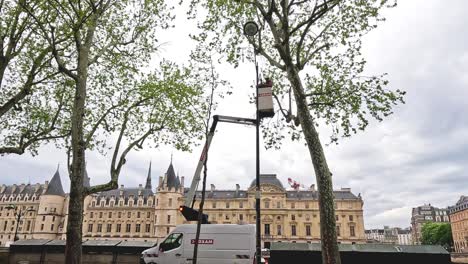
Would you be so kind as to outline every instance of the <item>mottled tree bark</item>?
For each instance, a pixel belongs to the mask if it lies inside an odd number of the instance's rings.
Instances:
[[[67,235],[65,257],[66,264],[81,264],[81,260],[82,252],[81,248],[82,244],[82,232],[83,208],[85,193],[83,184],[85,168],[85,155],[86,145],[84,137],[84,128],[85,104],[88,72],[89,50],[93,40],[95,25],[95,16],[87,31],[84,43],[81,44],[79,33],[74,37],[80,40],[77,41],[78,59],[78,63],[77,74],[75,80],[76,83],[72,116],[71,139],[72,154],[70,194],[69,207],[68,209],[69,213],[67,229]]]
[[[336,232],[336,227],[333,188],[331,175],[320,140],[318,133],[315,127],[313,118],[309,111],[303,86],[297,69],[289,58],[286,62],[286,66],[287,76],[293,89],[297,107],[298,116],[312,161],[317,182],[320,217],[321,245],[322,247],[322,263],[327,264],[340,264],[341,262],[338,247]]]

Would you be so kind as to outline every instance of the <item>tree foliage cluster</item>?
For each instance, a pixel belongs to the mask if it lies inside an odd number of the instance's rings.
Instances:
[[[440,245],[446,248],[446,249],[450,249],[453,245],[453,241],[451,227],[450,223],[427,222],[423,225],[421,229],[421,243],[424,245]]]

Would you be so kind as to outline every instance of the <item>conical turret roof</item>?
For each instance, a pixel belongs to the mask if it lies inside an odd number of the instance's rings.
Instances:
[[[50,181],[46,191],[44,194],[45,195],[54,195],[65,196],[65,193],[63,189],[59,172],[58,167],[57,170]]]
[[[180,181],[181,180],[177,179],[172,163],[172,161],[166,173],[167,181],[167,187],[172,188],[179,188],[180,186]]]

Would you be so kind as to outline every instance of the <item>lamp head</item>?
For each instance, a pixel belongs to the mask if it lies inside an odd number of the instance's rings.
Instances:
[[[257,24],[256,23],[252,21],[249,21],[245,23],[243,28],[244,34],[245,35],[250,37],[255,36],[258,32],[259,28]]]

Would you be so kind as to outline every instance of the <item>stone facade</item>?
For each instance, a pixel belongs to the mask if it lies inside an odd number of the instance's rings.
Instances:
[[[175,176],[173,165],[171,163],[165,175],[160,177],[154,193],[151,184],[151,164],[145,186],[141,184],[136,188],[126,188],[122,185],[119,189],[93,194],[85,198],[83,226],[83,240],[103,239],[110,240],[129,240],[152,241],[162,239],[179,224],[187,223],[178,210],[179,206],[184,204],[188,189],[184,187],[184,177]],[[19,239],[65,239],[68,205],[68,196],[63,191],[60,180],[60,175],[56,172],[50,183],[31,185],[21,185],[3,186],[0,190],[0,243],[4,245],[13,238],[16,221],[13,211],[22,215],[18,231]],[[308,190],[286,190],[274,174],[261,175],[262,240],[267,243],[274,241],[313,242],[320,241],[320,226],[317,193],[313,184]],[[209,217],[210,223],[229,223],[234,224],[255,223],[255,186],[254,180],[248,189],[241,190],[239,185],[230,190],[217,190],[214,185],[207,191],[204,211]],[[353,194],[349,188],[334,191],[338,232],[338,238],[341,243],[365,243],[363,211],[363,199]],[[197,191],[194,208],[198,208],[201,193]],[[17,209],[6,209],[12,204]],[[86,176],[85,184],[89,184],[89,180]]]
[[[461,196],[455,206],[449,208],[450,219],[453,239],[454,243],[455,252],[461,253],[464,252],[468,253],[468,196]]]
[[[396,227],[391,228],[385,225],[383,229],[373,229],[365,230],[365,233],[368,243],[381,243],[390,244],[405,245],[409,245],[413,244],[412,241],[411,231],[409,227],[404,229]]]
[[[448,208],[437,208],[432,206],[429,204],[413,208],[412,209],[411,226],[412,232],[413,244],[421,244],[421,229],[424,224],[430,222],[449,222]]]

